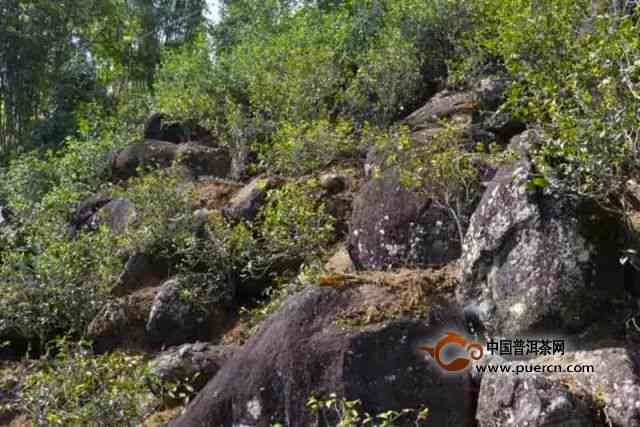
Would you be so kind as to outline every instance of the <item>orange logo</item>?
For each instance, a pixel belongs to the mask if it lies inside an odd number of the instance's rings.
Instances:
[[[441,368],[450,372],[458,372],[467,368],[472,360],[478,360],[482,358],[483,354],[483,349],[480,343],[473,341],[468,343],[465,338],[453,332],[448,332],[446,336],[442,337],[436,344],[435,347],[420,347],[420,350],[424,351],[430,354],[432,357]],[[453,345],[461,348],[465,350],[468,356],[469,357],[459,357],[446,364],[442,359],[443,351],[448,345]]]

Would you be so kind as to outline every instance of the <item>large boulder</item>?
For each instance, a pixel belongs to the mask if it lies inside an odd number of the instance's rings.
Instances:
[[[550,355],[522,361],[486,360],[488,364],[511,365],[512,369],[520,365],[527,368],[525,373],[507,375],[486,373],[482,376],[476,416],[479,426],[529,425],[534,426],[550,425],[632,427],[640,426],[640,378],[638,374],[640,358],[638,351],[623,347],[606,347],[593,350],[572,351],[562,355]],[[533,374],[535,368],[551,367]]]
[[[158,286],[169,278],[172,264],[168,259],[160,256],[141,253],[136,253],[129,257],[125,264],[124,268],[111,292],[116,295],[126,295],[138,289]]]
[[[566,198],[547,190],[529,190],[528,181],[534,170],[530,161],[525,158],[500,170],[488,187],[472,217],[465,237],[462,260],[462,282],[458,289],[458,302],[475,312],[490,334],[514,335],[535,330],[575,332],[601,317],[602,313],[620,312],[621,308],[616,302],[624,300],[623,271],[618,261],[620,239],[624,238],[624,231],[617,218],[587,203]],[[532,131],[514,138],[513,146],[522,152],[536,136]]]
[[[206,384],[220,369],[223,365],[239,348],[232,346],[220,346],[202,342],[197,342],[170,348],[156,356],[153,362],[152,373],[163,383],[172,383],[176,384],[185,381],[196,391],[202,389]]]
[[[554,372],[548,375],[550,379],[571,387],[577,395],[592,400],[605,417],[608,426],[619,427],[640,427],[640,356],[637,350],[632,350],[621,347],[613,347],[593,350],[571,352],[559,359],[555,357],[551,360],[535,360],[534,363],[552,363],[562,367],[561,372]],[[568,368],[571,364],[573,371],[579,365],[581,372],[569,372]]]
[[[101,225],[105,225],[115,234],[121,234],[125,232],[128,226],[134,222],[137,218],[137,212],[133,203],[126,199],[120,198],[113,198],[97,195],[88,199],[79,205],[74,214],[70,226],[70,233],[73,238],[82,230],[89,231],[96,231]]]
[[[443,324],[430,315],[425,322],[410,320],[392,320],[352,327],[342,326],[341,320],[355,311],[364,310],[380,298],[385,286],[365,285],[340,291],[324,287],[311,287],[291,297],[279,312],[267,320],[256,335],[226,364],[193,401],[184,415],[169,425],[176,427],[207,426],[270,426],[278,422],[288,426],[319,426],[317,415],[309,412],[305,406],[310,396],[325,397],[332,393],[349,400],[361,399],[364,412],[375,413],[392,409],[417,408],[423,405],[429,407],[429,425],[448,426],[467,426],[473,417],[468,377],[464,375],[445,375],[416,348],[424,338],[437,333]],[[450,317],[442,322],[452,321],[453,316],[448,309]],[[385,302],[394,303],[397,299]]]
[[[145,327],[154,299],[159,291],[159,287],[147,287],[135,291],[125,297],[119,298],[104,305],[87,327],[87,335],[93,342],[94,350],[100,353],[110,351],[117,348],[122,348],[135,351],[147,351],[153,348],[147,336]]]
[[[456,223],[447,212],[432,205],[428,199],[416,192],[409,190],[401,183],[396,169],[388,169],[379,177],[373,178],[364,185],[354,200],[349,233],[349,252],[356,267],[360,269],[376,269],[380,270],[392,267],[444,264],[460,256],[460,245]]]
[[[448,119],[456,121],[468,121],[475,106],[473,93],[469,92],[458,92],[445,90],[435,95],[423,106],[409,115],[402,122],[414,130],[418,130],[438,127],[438,122],[444,119]]]
[[[445,90],[436,94],[423,106],[404,119],[403,123],[411,128],[413,132],[413,139],[419,142],[427,141],[439,132],[442,120],[447,120],[458,124],[465,130],[472,143],[494,141],[507,144],[510,138],[525,130],[525,124],[500,108],[505,96],[508,85],[506,80],[499,78],[486,78],[479,81],[473,91],[459,91]]]
[[[575,396],[563,385],[549,380],[540,375],[531,374],[526,376],[506,375],[486,375],[482,382],[479,395],[476,417],[479,427],[526,426],[534,427],[541,426],[591,427],[599,425],[594,412],[589,404]]]
[[[118,179],[126,179],[138,175],[138,167],[157,167],[166,168],[171,166],[175,161],[179,161],[180,165],[184,167],[190,176],[195,178],[205,176],[225,177],[229,174],[231,163],[230,155],[227,149],[220,147],[207,147],[193,143],[175,144],[170,142],[154,140],[146,140],[142,142],[134,143],[115,153],[112,162],[112,175]]]
[[[230,319],[229,308],[234,301],[236,292],[235,285],[222,275],[212,274],[193,274],[186,277],[179,277],[171,279],[164,283],[154,299],[146,326],[147,338],[154,344],[177,345],[198,340],[208,340],[220,335],[227,326]]]

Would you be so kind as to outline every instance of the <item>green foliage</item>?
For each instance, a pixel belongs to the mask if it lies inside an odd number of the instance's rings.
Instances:
[[[149,386],[157,383],[157,379],[151,374],[150,365],[140,356],[117,352],[99,356],[92,354],[89,344],[84,342],[73,344],[59,339],[51,349],[53,355],[42,357],[22,381],[21,388],[16,399],[4,408],[24,414],[37,426],[99,425],[112,426],[139,425],[145,413],[155,402]]]
[[[157,110],[177,120],[192,120],[203,125],[211,126],[215,125],[216,113],[220,111],[220,101],[224,99],[220,82],[214,73],[219,70],[214,69],[212,62],[211,49],[205,35],[201,33],[191,43],[167,52],[157,76],[155,87],[155,97]]]
[[[416,427],[424,425],[428,417],[428,409],[423,407],[419,409],[403,409],[399,411],[391,410],[386,411],[373,415],[363,411],[361,407],[362,404],[360,400],[356,400],[350,401],[343,398],[338,398],[335,393],[331,393],[327,399],[318,399],[312,395],[308,400],[306,406],[311,413],[317,414],[319,420],[323,420],[324,425],[334,425],[337,427],[359,427],[364,426],[395,427],[397,422],[402,422],[403,425],[412,420]]]
[[[45,340],[53,333],[59,331],[82,333],[85,326],[107,298],[108,284],[113,282],[122,262],[117,256],[117,242],[108,230],[102,228],[96,233],[70,240],[68,232],[69,222],[77,204],[97,190],[109,175],[108,159],[113,148],[119,144],[118,139],[110,136],[94,141],[70,140],[63,151],[32,152],[15,159],[2,177],[0,192],[13,213],[16,230],[0,251],[0,287],[4,290],[0,296],[0,329],[15,329],[25,336]]]
[[[635,17],[610,5],[585,0],[542,1],[521,0],[510,2],[485,0],[474,2],[476,25],[468,42],[469,51],[466,63],[466,75],[472,75],[487,68],[500,71],[513,81],[508,107],[530,122],[538,124],[543,131],[544,142],[535,157],[542,178],[555,188],[608,204],[611,196],[620,193],[626,171],[637,165],[637,145],[638,129],[636,112],[640,105],[639,84],[640,43],[638,22]]]
[[[307,2],[295,8],[290,1],[272,0],[268,1],[244,0],[227,5],[222,22],[213,30],[214,58],[204,37],[199,37],[193,44],[166,55],[157,86],[156,104],[160,110],[177,117],[199,120],[216,129],[222,140],[241,151],[253,144],[274,165],[282,155],[283,170],[290,170],[291,156],[301,144],[293,144],[293,140],[310,139],[305,133],[324,132],[332,127],[341,128],[344,123],[353,123],[356,130],[367,120],[383,126],[408,113],[431,93],[435,82],[446,75],[445,61],[454,53],[452,38],[466,23],[466,3],[455,0],[425,3],[417,0],[407,2],[381,1]],[[273,142],[276,150],[269,152]]]
[[[110,284],[115,281],[116,273],[122,266],[120,260],[114,256],[117,248],[110,232],[104,228],[95,234],[83,235],[74,240],[54,240],[43,247],[39,246],[28,248],[19,247],[11,251],[3,251],[3,262],[0,266],[0,286],[2,290],[0,313],[0,330],[17,330],[22,336],[46,340],[54,333],[59,332],[80,334],[109,297]]]
[[[210,298],[220,298],[224,292],[218,288],[220,284],[235,283],[245,283],[255,280],[266,280],[266,275],[268,271],[269,259],[259,245],[251,229],[247,224],[241,223],[233,225],[227,222],[219,212],[212,212],[198,235],[192,234],[176,252],[180,259],[178,269],[180,276],[184,278],[180,283],[182,290],[182,295],[206,307],[210,302]],[[210,295],[210,289],[215,289],[216,295]]]
[[[46,209],[49,215],[54,211],[60,213],[69,213],[73,203],[77,203],[93,192],[110,177],[110,156],[114,149],[124,146],[127,140],[115,134],[106,134],[102,137],[94,139],[69,139],[62,150],[36,150],[17,157],[12,161],[4,174],[0,183],[0,197],[7,201],[9,208],[13,210],[18,218],[31,219],[40,214]],[[48,193],[53,194],[45,199]]]
[[[310,182],[304,184],[289,183],[278,189],[269,191],[267,198],[267,203],[261,214],[260,236],[265,248],[274,257],[281,260],[292,259],[312,260],[322,254],[328,247],[334,238],[333,227],[336,220],[325,211],[324,205],[312,195],[318,184]]]
[[[181,179],[179,166],[174,168],[156,170],[139,177],[130,178],[126,188],[114,187],[110,192],[111,196],[130,200],[136,207],[136,222],[121,239],[121,245],[129,253],[143,253],[171,258],[182,249],[193,236],[194,228],[194,222],[191,207],[193,185]]]
[[[98,310],[111,298],[110,291],[123,267],[126,256],[138,252],[163,256],[172,259],[193,235],[193,222],[188,188],[180,188],[175,170],[159,171],[130,181],[127,189],[113,188],[103,182],[109,175],[107,157],[114,145],[110,138],[92,142],[72,141],[62,153],[47,152],[42,158],[35,155],[24,156],[13,163],[5,175],[2,189],[18,221],[16,234],[0,252],[0,287],[4,290],[0,296],[0,329],[14,329],[24,336],[46,341],[57,333],[81,335]],[[115,236],[105,225],[96,232],[82,232],[72,239],[69,234],[70,220],[79,203],[85,200],[88,196],[100,191],[104,194],[128,199],[136,205],[136,220],[123,236]]]
[[[287,122],[283,123],[273,136],[273,145],[263,150],[261,157],[267,170],[288,175],[303,175],[326,167],[336,160],[353,157],[357,153],[358,143],[353,136],[353,127],[348,121],[339,121],[335,126],[326,120],[321,120],[310,123],[301,122],[298,126]]]

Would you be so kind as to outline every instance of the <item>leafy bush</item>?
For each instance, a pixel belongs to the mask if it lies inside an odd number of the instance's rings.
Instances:
[[[193,184],[184,181],[181,177],[181,169],[177,166],[167,169],[156,170],[139,177],[130,178],[126,187],[115,187],[108,193],[112,196],[127,199],[136,206],[136,221],[124,236],[120,240],[121,247],[128,253],[144,253],[150,255],[159,255],[167,258],[171,258],[182,250],[189,240],[193,238],[195,227],[191,207]]]
[[[213,67],[211,49],[204,34],[199,34],[193,42],[176,49],[167,51],[157,75],[157,81],[155,85],[155,104],[157,110],[177,120],[186,121],[194,121],[203,125],[213,127],[224,98],[222,85],[215,73],[220,70]]]
[[[92,425],[110,426],[139,425],[146,413],[156,402],[150,391],[150,386],[159,382],[151,373],[150,365],[140,356],[117,352],[99,356],[92,354],[89,343],[81,342],[73,344],[59,339],[52,348],[53,356],[41,358],[23,380],[16,398],[5,408],[25,415],[37,426]]]
[[[41,159],[27,157],[14,164],[7,174],[11,182],[15,182],[14,192],[7,192],[7,197],[19,220],[16,235],[0,253],[0,287],[4,290],[0,296],[0,330],[15,330],[22,336],[45,342],[57,334],[81,335],[98,310],[111,298],[110,291],[122,269],[126,256],[136,252],[159,255],[172,259],[193,235],[194,230],[188,189],[180,188],[176,170],[161,171],[131,180],[125,189],[101,185],[103,167],[99,156],[91,157],[85,147],[71,146],[65,154]],[[124,235],[116,236],[105,226],[92,233],[80,233],[72,240],[69,234],[69,221],[78,203],[98,189],[107,195],[126,198],[134,203],[137,211],[136,219]],[[37,176],[43,172],[38,195],[22,180],[31,173]],[[99,153],[100,144],[87,145]],[[40,170],[28,167],[34,163]]]
[[[325,211],[324,205],[312,195],[316,187],[312,181],[304,184],[289,183],[278,189],[269,191],[267,198],[267,203],[261,214],[260,236],[265,248],[274,259],[287,260],[296,259],[311,260],[321,255],[328,247],[334,238],[333,230],[335,219]]]
[[[521,0],[507,3],[495,0],[474,1],[475,26],[468,45],[466,74],[471,75],[488,68],[501,71],[512,80],[508,107],[530,122],[538,124],[544,131],[544,143],[534,156],[541,176],[536,182],[547,183],[569,194],[592,198],[609,205],[611,196],[621,193],[626,173],[637,165],[637,140],[639,133],[636,114],[640,104],[639,90],[640,86],[640,44],[637,36],[640,29],[637,18],[617,9],[613,3],[595,3],[589,0],[571,1],[543,1]]]
[[[47,247],[19,248],[3,252],[3,262],[0,266],[0,287],[2,291],[0,298],[0,331],[15,330],[23,337],[34,338],[44,342],[56,333],[82,334],[86,325],[90,322],[109,297],[110,284],[114,283],[117,273],[122,267],[122,263],[114,254],[117,250],[113,237],[109,231],[104,228],[93,234],[84,234],[74,240],[59,240],[48,242]]]
[[[250,227],[243,223],[233,225],[227,222],[220,212],[212,212],[202,228],[200,237],[194,235],[184,243],[177,253],[181,259],[179,269],[181,276],[188,278],[192,276],[197,280],[185,280],[183,284],[184,292],[197,297],[197,293],[202,293],[202,280],[198,278],[204,274],[213,275],[220,280],[237,282],[241,283],[264,277],[268,264],[268,258],[259,245]]]
[[[328,166],[333,162],[341,158],[350,157],[357,153],[358,143],[352,135],[353,131],[352,125],[346,121],[340,121],[334,126],[326,120],[320,120],[310,123],[303,122],[299,125],[294,125],[288,122],[282,123],[279,129],[273,136],[273,145],[264,149],[261,157],[267,169],[273,172],[291,175],[300,175],[309,173]]]
[[[92,141],[70,140],[62,151],[33,152],[22,156],[11,163],[0,184],[0,191],[12,212],[15,231],[0,251],[0,288],[4,289],[0,297],[0,330],[16,330],[24,336],[45,341],[54,333],[62,332],[82,333],[85,325],[107,298],[108,287],[121,267],[121,261],[117,256],[117,243],[108,230],[102,229],[95,233],[70,240],[68,232],[69,221],[78,203],[100,188],[109,175],[108,160],[111,152],[120,142],[111,136]]]
[[[122,147],[129,141],[119,134],[109,133],[97,138],[69,139],[61,150],[37,150],[23,154],[11,161],[0,182],[0,197],[7,201],[9,208],[22,220],[33,218],[46,207],[48,213],[66,211],[68,214],[73,205],[97,190],[110,176],[110,158],[113,150]],[[49,198],[47,207],[43,205],[43,198],[49,193],[65,194],[66,199]]]
[[[454,53],[453,39],[467,23],[467,5],[459,0],[436,2],[379,0],[307,3],[294,7],[293,2],[273,0],[269,2],[246,0],[228,5],[222,21],[214,31],[215,59],[203,35],[194,44],[168,54],[159,75],[155,100],[159,109],[175,117],[199,120],[216,129],[222,141],[245,150],[250,143],[263,144],[262,153],[268,152],[272,141],[276,144],[276,152],[291,153],[287,146],[294,134],[302,135],[309,129],[325,129],[328,121],[342,127],[341,118],[359,127],[368,120],[382,127],[407,114],[433,91],[435,83],[447,75],[446,62]]]

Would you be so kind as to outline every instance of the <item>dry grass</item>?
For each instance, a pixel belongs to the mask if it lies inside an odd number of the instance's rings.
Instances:
[[[224,180],[212,180],[198,185],[195,191],[195,198],[193,204],[194,209],[203,208],[210,210],[216,210],[220,209],[227,204],[234,194],[242,188],[242,184],[235,183]]]
[[[423,318],[428,314],[429,306],[433,299],[451,297],[458,282],[458,271],[454,264],[440,269],[414,270],[401,270],[394,272],[365,272],[349,275],[329,275],[321,277],[319,286],[328,286],[350,293],[351,303],[338,314],[338,323],[347,326],[364,326],[402,317]]]

